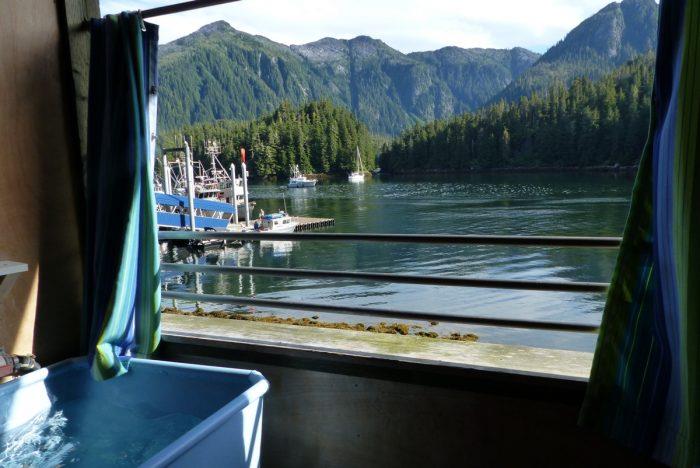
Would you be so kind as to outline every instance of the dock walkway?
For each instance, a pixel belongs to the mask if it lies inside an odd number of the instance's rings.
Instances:
[[[293,220],[298,223],[296,227],[294,232],[300,232],[329,227],[334,226],[336,220],[332,218],[323,218],[301,217],[293,217]]]

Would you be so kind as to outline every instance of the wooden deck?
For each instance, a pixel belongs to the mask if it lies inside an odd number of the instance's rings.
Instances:
[[[296,227],[294,232],[300,232],[329,227],[334,226],[336,220],[332,218],[323,218],[301,217],[293,217],[293,220],[298,223]]]
[[[495,344],[484,342],[467,342],[436,338],[430,338],[413,335],[398,335],[337,329],[331,329],[203,317],[162,314],[163,335],[192,336],[255,343],[262,345],[300,349],[312,349],[341,354],[361,354],[375,356],[392,356],[401,360],[417,360],[462,366],[469,366],[553,375],[579,379],[587,378],[590,372],[593,354],[589,352],[539,348],[517,345]]]

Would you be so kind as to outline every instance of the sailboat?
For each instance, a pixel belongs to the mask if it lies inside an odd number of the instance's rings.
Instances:
[[[364,169],[362,161],[360,154],[359,147],[356,147],[356,152],[355,171],[351,172],[348,177],[349,182],[359,183],[364,182]]]

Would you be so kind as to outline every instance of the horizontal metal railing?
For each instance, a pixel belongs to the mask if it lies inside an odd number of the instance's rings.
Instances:
[[[361,281],[379,281],[408,284],[486,288],[501,289],[532,290],[559,292],[597,293],[607,291],[608,283],[528,280],[508,280],[443,276],[412,275],[366,272],[354,272],[327,270],[297,269],[261,267],[247,267],[168,263],[161,263],[161,269],[166,271],[216,273],[223,274],[228,273],[273,276],[327,279],[331,278],[350,279]]]
[[[428,321],[434,321],[478,325],[574,332],[596,332],[600,326],[594,324],[572,323],[495,318],[480,316],[460,316],[438,313],[428,313],[416,311],[386,309],[382,308],[358,307],[307,303],[281,300],[206,294],[200,294],[170,291],[162,291],[162,297],[168,299],[238,305],[249,305],[263,307],[311,312],[327,312],[362,316],[381,317]]]
[[[189,231],[161,231],[158,235],[160,240],[208,240],[212,239],[225,240],[261,240],[284,241],[346,241],[369,242],[412,243],[437,244],[472,245],[488,245],[564,247],[616,248],[620,246],[621,237],[548,236],[505,236],[487,235],[393,234],[369,233],[302,233],[228,232],[206,231],[195,232]]]
[[[354,233],[284,233],[163,231],[159,233],[159,240],[200,240],[215,239],[219,240],[318,241],[346,241],[438,244],[603,248],[614,248],[619,246],[621,237],[521,236],[463,235],[382,234]],[[608,283],[470,278],[447,276],[408,275],[402,274],[321,270],[164,263],[160,265],[163,271],[243,274],[327,279],[331,278],[429,285],[590,293],[601,293],[606,291]],[[353,315],[447,322],[478,325],[576,332],[596,332],[599,327],[594,324],[496,318],[483,316],[471,316],[365,307],[319,304],[281,300],[222,295],[200,294],[170,291],[162,291],[162,297],[179,300],[253,306],[314,312],[329,312]]]

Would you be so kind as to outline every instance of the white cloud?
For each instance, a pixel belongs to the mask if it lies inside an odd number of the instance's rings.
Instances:
[[[239,30],[262,35],[278,42],[293,44],[310,42],[326,36],[350,38],[363,34],[381,39],[391,46],[405,52],[436,49],[444,46],[509,48],[519,46],[542,52],[555,43],[580,22],[606,5],[611,0],[429,0],[259,0],[245,0],[238,2],[148,20],[161,25],[161,44],[190,33],[208,23],[223,19]],[[175,0],[101,0],[102,14],[113,13],[125,10],[145,9],[173,2]]]

